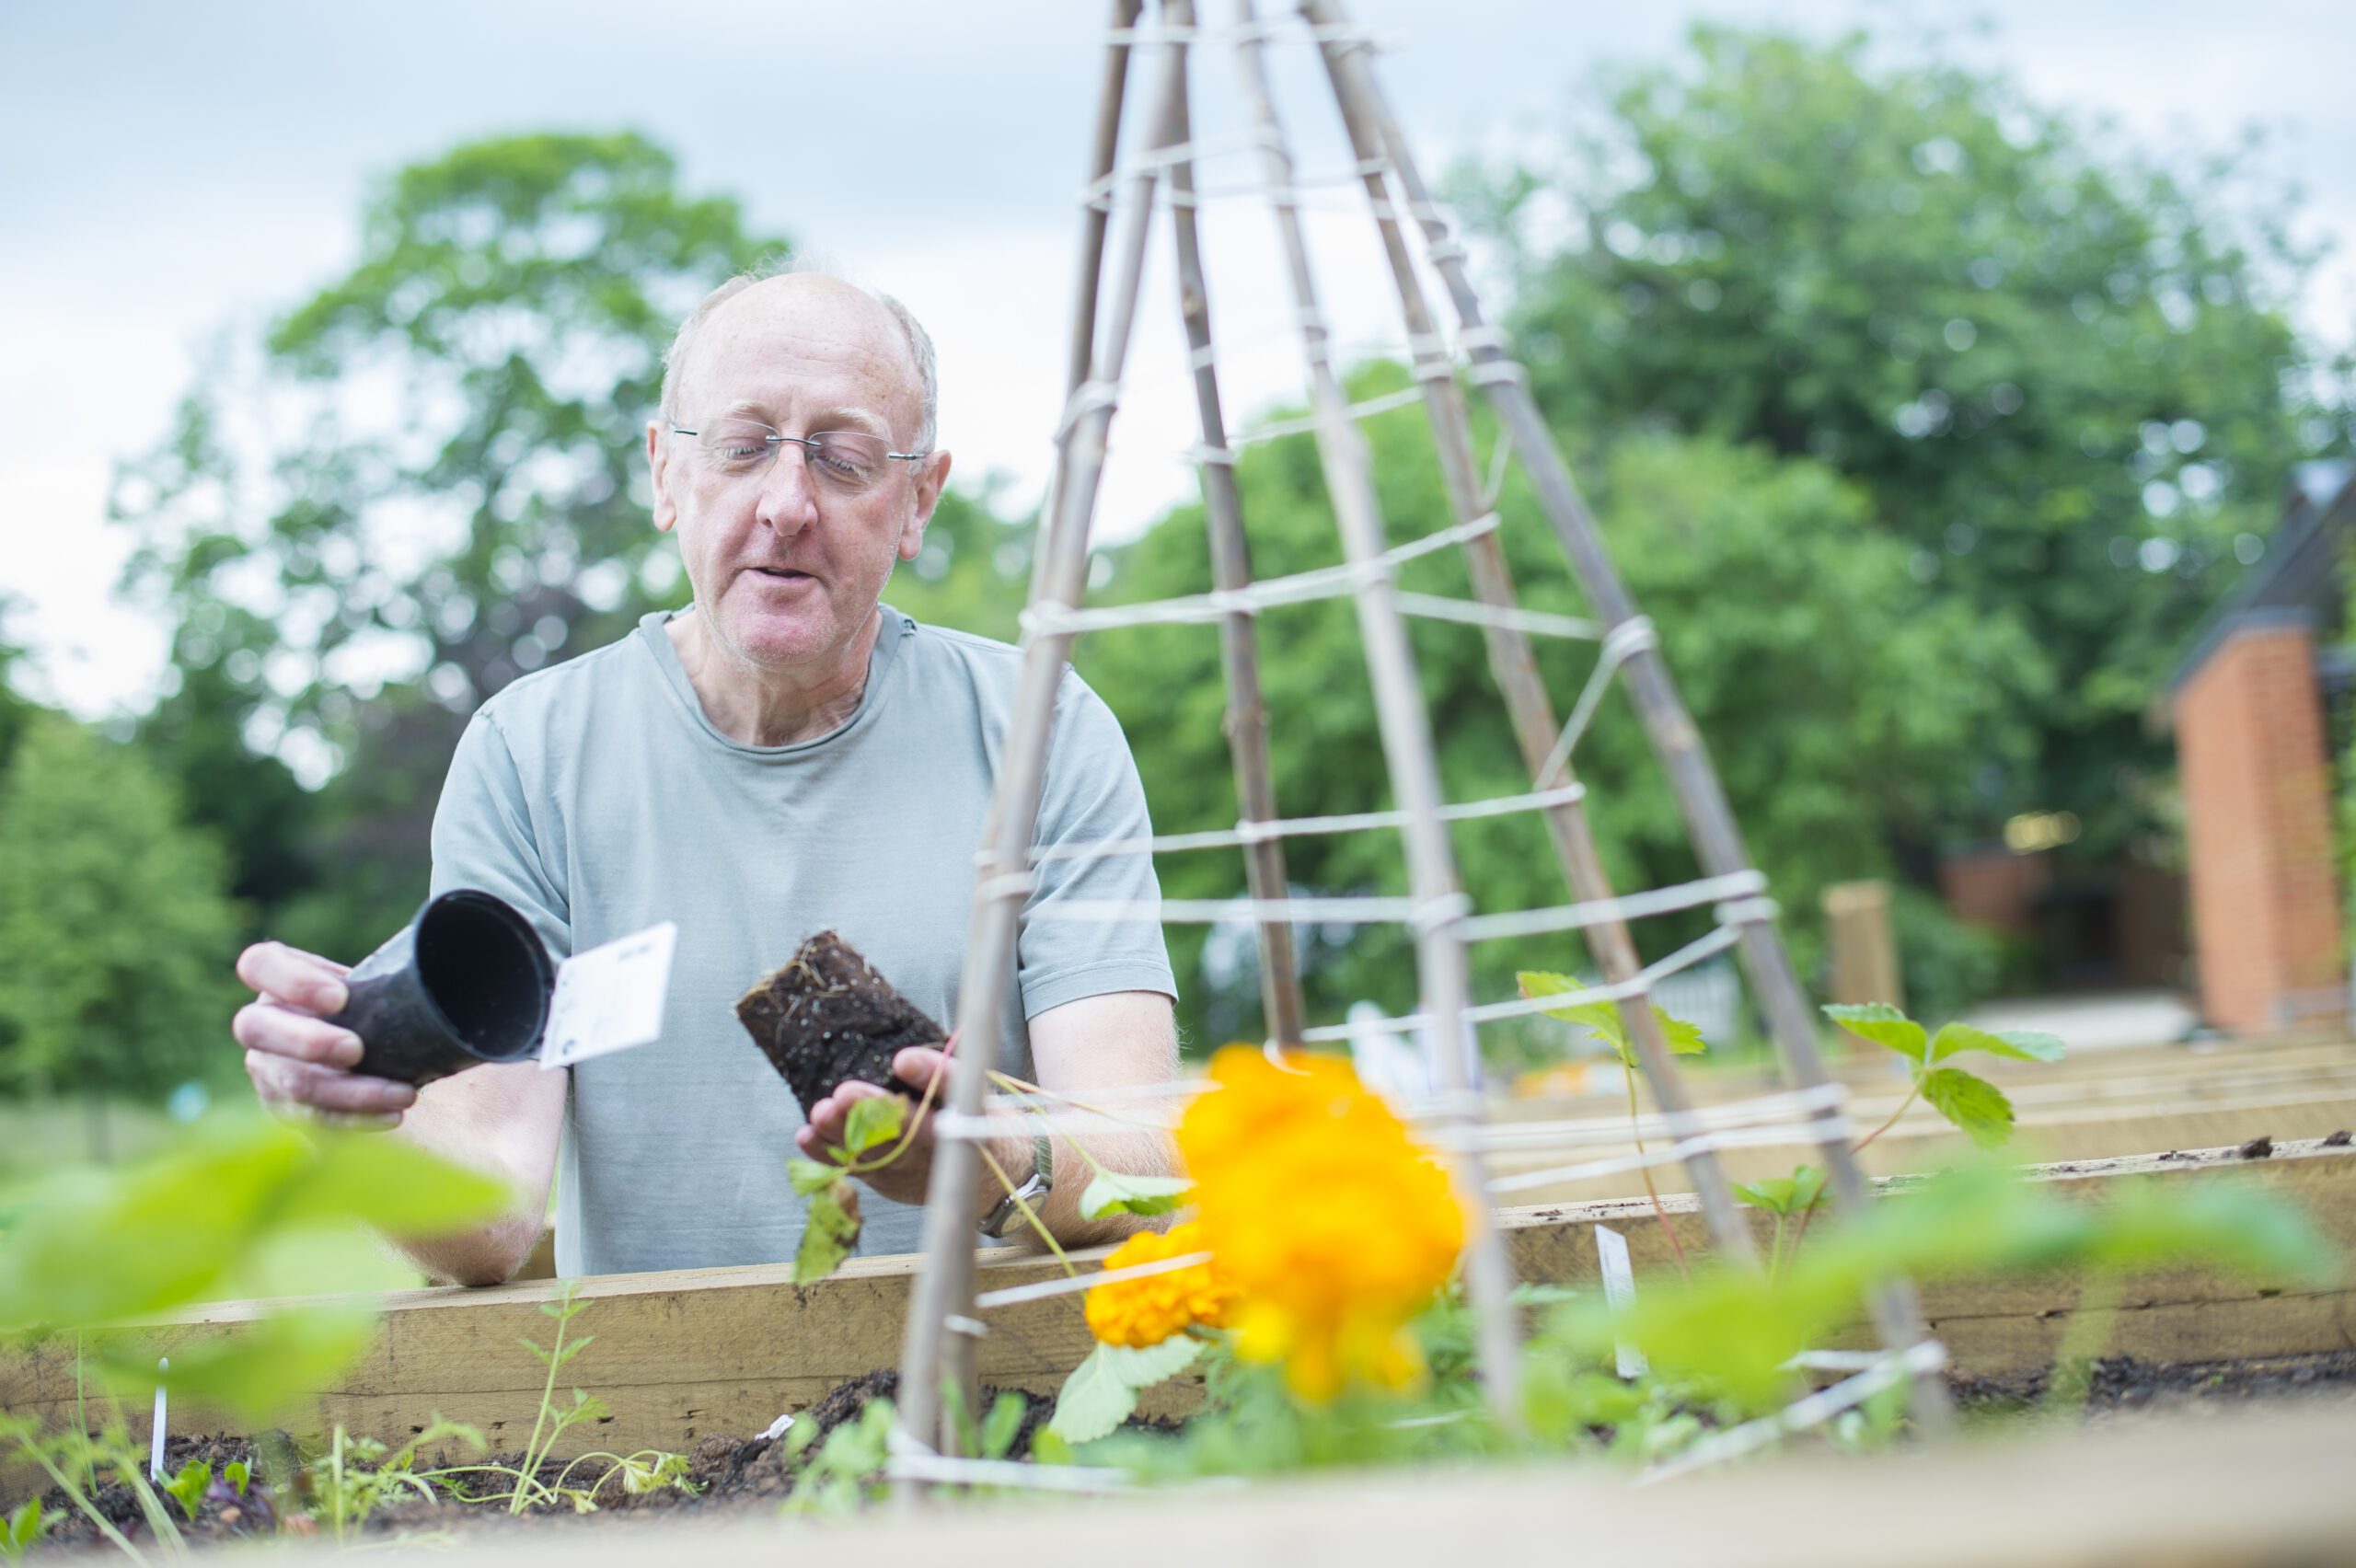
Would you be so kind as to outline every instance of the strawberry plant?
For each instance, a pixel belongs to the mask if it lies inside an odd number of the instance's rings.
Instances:
[[[1643,1067],[1628,1037],[1619,1004],[1609,1002],[1585,1002],[1545,1009],[1545,1015],[1578,1025],[1612,1050],[1625,1076],[1632,1134],[1639,1156],[1646,1153],[1639,1128],[1635,1084]],[[1656,1004],[1648,1004],[1672,1056],[1700,1055],[1707,1050],[1707,1043],[1697,1025],[1676,1019]],[[1517,977],[1523,997],[1587,994],[1594,988],[1576,977],[1552,972],[1520,972]],[[1648,1165],[1641,1165],[1638,1170],[1659,1224],[1682,1273],[1688,1268],[1683,1248],[1663,1207]]]
[[[2015,1114],[2008,1099],[1995,1084],[1951,1063],[1957,1055],[1977,1053],[2007,1059],[2050,1063],[2062,1059],[2064,1043],[2053,1034],[2031,1031],[1988,1032],[1958,1021],[1946,1024],[1935,1036],[1887,1003],[1826,1005],[1822,1011],[1849,1032],[1897,1053],[1908,1064],[1911,1090],[1889,1117],[1854,1146],[1861,1151],[1895,1124],[1919,1097],[1984,1150],[2000,1147],[2010,1140]]]

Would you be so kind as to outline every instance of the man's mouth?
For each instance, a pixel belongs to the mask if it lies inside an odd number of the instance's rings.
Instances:
[[[796,581],[808,579],[812,574],[791,569],[784,568],[756,567],[750,569],[755,574],[780,581]]]

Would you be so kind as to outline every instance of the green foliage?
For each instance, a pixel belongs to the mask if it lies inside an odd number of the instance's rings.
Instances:
[[[213,1479],[213,1470],[209,1462],[192,1459],[186,1464],[162,1486],[161,1490],[179,1504],[186,1518],[193,1521]]]
[[[387,1225],[403,1235],[422,1236],[461,1228],[501,1213],[508,1196],[500,1182],[453,1168],[415,1147],[369,1135],[303,1130],[257,1116],[198,1126],[158,1155],[131,1166],[61,1170],[0,1196],[0,1341],[69,1332],[87,1334],[92,1370],[129,1397],[144,1397],[160,1382],[177,1397],[194,1397],[260,1425],[341,1376],[367,1345],[375,1313],[362,1306],[318,1305],[267,1313],[231,1336],[175,1347],[166,1372],[147,1334],[120,1324],[213,1296],[258,1294],[249,1284],[364,1225]]]
[[[1617,562],[1661,634],[1667,656],[1807,959],[1821,886],[1890,868],[1893,841],[1930,828],[1983,759],[2013,755],[2026,738],[2005,716],[2031,662],[2014,630],[1935,596],[1908,573],[1908,548],[1874,525],[1865,493],[1819,462],[1711,440],[1644,435],[1620,440],[1588,474]],[[1345,602],[1274,607],[1257,617],[1277,798],[1288,816],[1385,808],[1383,761],[1353,611]],[[1200,627],[1147,627],[1080,645],[1080,672],[1126,716],[1156,824],[1169,832],[1236,819],[1217,640]],[[1609,870],[1621,886],[1663,885],[1695,874],[1682,823],[1634,717],[1617,695],[1605,701],[1575,758]],[[1446,791],[1457,801],[1517,793],[1529,783],[1476,629],[1418,620],[1411,628]],[[1312,443],[1293,437],[1248,447],[1235,469],[1258,576],[1331,566],[1340,556]],[[1529,814],[1457,824],[1451,832],[1463,880],[1485,909],[1559,904],[1565,884],[1542,820]],[[1308,928],[1301,952],[1311,1009],[1335,1011],[1358,996],[1410,1007],[1414,972],[1404,934],[1372,929],[1336,948]],[[1367,421],[1378,489],[1395,543],[1424,533],[1448,512],[1423,415],[1403,409]],[[1207,590],[1211,582],[1200,509],[1178,509],[1122,551],[1103,598],[1123,603]],[[1215,986],[1204,969],[1204,927],[1170,932],[1190,1033],[1217,1040],[1259,1032],[1256,978],[1214,955]],[[1288,841],[1288,877],[1314,891],[1403,893],[1406,874],[1394,842],[1371,834]],[[1557,542],[1518,479],[1502,494],[1500,537],[1525,603],[1540,610],[1583,613]],[[1483,943],[1474,954],[1479,986],[1504,994],[1519,972],[1557,968],[1560,940]],[[1224,897],[1240,885],[1232,861],[1191,855],[1160,864],[1165,894]],[[1565,713],[1595,662],[1592,646],[1547,640],[1538,649],[1541,668]],[[1461,561],[1446,551],[1402,567],[1403,588],[1461,598],[1471,594]],[[1645,922],[1649,953],[1700,933],[1698,917]],[[1392,390],[1406,379],[1395,366],[1371,366],[1352,378],[1355,397]],[[1484,450],[1496,436],[1485,412],[1474,420]]]
[[[1065,1441],[1075,1444],[1091,1441],[1114,1430],[1132,1414],[1142,1390],[1182,1372],[1201,1355],[1205,1342],[1188,1333],[1180,1333],[1151,1346],[1133,1347],[1098,1343],[1068,1378],[1060,1390],[1049,1429]]]
[[[1080,1213],[1083,1219],[1094,1220],[1114,1214],[1157,1216],[1172,1212],[1182,1205],[1195,1185],[1189,1177],[1155,1177],[1099,1170],[1080,1197]]]
[[[1876,534],[1901,547],[1916,571],[2003,650],[2037,744],[1948,776],[1952,828],[1986,836],[2011,811],[2069,808],[2087,822],[2086,848],[2107,854],[2154,816],[2165,744],[2142,733],[2139,717],[2185,631],[2237,578],[2236,535],[2266,535],[2290,464],[2348,445],[2344,374],[2299,341],[2284,314],[2307,260],[2285,237],[2289,198],[2265,190],[2250,148],[2214,156],[2189,177],[2163,172],[2115,140],[2028,104],[2012,81],[1878,49],[1861,32],[1821,46],[1775,33],[1699,27],[1681,61],[1621,75],[1600,119],[1468,191],[1518,274],[1516,325],[1542,400],[1558,429],[1665,429],[1820,458],[1865,489]],[[1947,689],[1967,701],[1978,673],[1957,670]],[[1840,636],[1837,609],[1808,617]]]
[[[52,1521],[44,1515],[40,1499],[33,1498],[10,1510],[0,1521],[0,1559],[12,1562],[21,1562],[46,1531]]]
[[[816,1426],[799,1424],[788,1435],[789,1451],[795,1458],[806,1455],[783,1509],[789,1515],[841,1517],[855,1514],[862,1505],[883,1495],[883,1472],[888,1460],[890,1438],[896,1417],[894,1402],[885,1399],[870,1400],[856,1419],[838,1424],[811,1453]]]
[[[352,268],[285,313],[259,344],[239,344],[199,377],[165,440],[119,470],[110,509],[137,537],[125,584],[168,626],[179,686],[143,725],[205,820],[235,842],[244,890],[284,937],[355,956],[398,926],[422,894],[427,830],[442,769],[467,712],[512,679],[560,655],[614,640],[646,610],[679,602],[676,556],[648,524],[640,453],[674,325],[706,289],[785,248],[783,239],[751,229],[734,199],[686,188],[669,152],[638,134],[507,134],[468,143],[395,172],[369,200]],[[328,797],[305,797],[289,765],[316,783],[341,765],[342,781]]]
[[[225,859],[209,835],[187,826],[173,790],[134,752],[61,716],[42,715],[25,727],[0,788],[0,1091],[45,1095],[69,1091],[156,1099],[190,1076],[216,1076],[235,1067],[225,1027],[240,993],[229,970],[241,916],[226,896]]]
[[[1919,1095],[1984,1150],[2000,1147],[2010,1140],[2015,1116],[2009,1100],[1997,1086],[1962,1068],[1939,1065],[1960,1054],[1976,1053],[2016,1060],[2050,1063],[2061,1060],[2065,1045],[2057,1036],[2036,1031],[1989,1032],[1951,1021],[1934,1037],[1892,1005],[1877,1002],[1864,1004],[1829,1004],[1821,1010],[1850,1032],[1890,1049],[1906,1060],[1911,1081],[1911,1090],[1889,1119],[1858,1144],[1860,1148],[1888,1129]]]
[[[2130,1186],[2114,1204],[2079,1204],[1991,1168],[1975,1168],[1933,1180],[1829,1232],[1775,1277],[1723,1267],[1697,1273],[1692,1286],[1653,1281],[1629,1313],[1581,1305],[1562,1313],[1532,1355],[1560,1352],[1601,1358],[1623,1342],[1643,1350],[1655,1372],[1753,1414],[1772,1407],[1789,1391],[1791,1357],[1821,1343],[1834,1326],[1863,1317],[1864,1298],[1878,1281],[1898,1274],[1926,1281],[1965,1274],[2023,1273],[2073,1266],[2099,1274],[2189,1264],[2235,1272],[2283,1285],[2312,1284],[2334,1275],[2335,1252],[2301,1211],[2267,1193],[2241,1187],[2206,1187],[2194,1198]]]
[[[103,1327],[232,1289],[272,1246],[294,1245],[322,1228],[376,1223],[387,1216],[411,1237],[459,1229],[501,1213],[508,1197],[502,1185],[484,1176],[459,1171],[412,1146],[364,1134],[301,1129],[256,1115],[201,1125],[152,1159],[117,1169],[62,1170],[8,1194],[0,1206],[9,1221],[0,1243],[0,1333]],[[437,1198],[433,1210],[375,1182],[411,1183]],[[362,1140],[376,1146],[362,1152],[344,1147]]]
[[[334,1427],[327,1450],[305,1468],[305,1488],[312,1498],[311,1511],[332,1539],[341,1544],[388,1502],[410,1497],[431,1504],[439,1500],[431,1483],[414,1471],[414,1460],[421,1450],[432,1444],[458,1440],[479,1453],[488,1447],[479,1430],[445,1420],[436,1412],[422,1431],[397,1450],[372,1437],[351,1438],[341,1423]]]

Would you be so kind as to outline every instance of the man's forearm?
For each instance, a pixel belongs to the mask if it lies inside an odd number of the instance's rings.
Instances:
[[[424,1239],[390,1239],[393,1246],[436,1284],[487,1285],[505,1282],[523,1264],[544,1228],[553,1172],[556,1125],[541,1126],[549,1118],[546,1089],[535,1085],[524,1095],[502,1094],[489,1080],[472,1085],[455,1078],[429,1087],[394,1134],[451,1162],[491,1176],[509,1187],[510,1207],[497,1217],[465,1231]],[[561,1121],[560,1078],[553,1111]],[[515,1069],[478,1068],[476,1074]]]

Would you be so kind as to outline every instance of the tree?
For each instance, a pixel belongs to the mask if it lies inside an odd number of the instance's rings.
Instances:
[[[1805,956],[1813,945],[1817,895],[1825,882],[1890,870],[1893,841],[1950,813],[1985,760],[2020,761],[2028,736],[2006,717],[2037,669],[2017,632],[1913,580],[1905,546],[1872,526],[1865,493],[1820,462],[1708,438],[1625,438],[1588,466],[1613,557],[1648,615]],[[1341,599],[1265,610],[1257,619],[1279,809],[1287,817],[1378,810],[1392,804],[1352,606]],[[1234,822],[1215,629],[1156,627],[1096,634],[1081,645],[1080,668],[1126,720],[1160,832]],[[1680,821],[1632,711],[1614,695],[1575,757],[1612,874],[1623,889],[1661,885],[1696,875]],[[1446,792],[1456,801],[1515,794],[1530,787],[1475,628],[1418,620],[1412,628]],[[1236,471],[1259,577],[1330,565],[1340,554],[1313,444],[1304,436],[1248,448]],[[1466,884],[1484,910],[1544,906],[1568,898],[1541,820],[1527,814],[1460,824],[1452,836]],[[1411,1004],[1415,973],[1404,933],[1377,928],[1344,943],[1332,932],[1305,943],[1311,1002],[1329,1016],[1352,997]],[[1397,541],[1429,531],[1448,514],[1422,413],[1403,409],[1369,421],[1378,491]],[[1200,509],[1180,508],[1120,554],[1106,598],[1128,603],[1207,589],[1210,577]],[[1236,963],[1248,941],[1205,950],[1205,931],[1172,931],[1191,1025],[1218,1038],[1257,1030],[1256,978]],[[1395,834],[1288,840],[1288,874],[1299,886],[1334,892],[1404,892],[1404,864]],[[1583,614],[1559,547],[1518,481],[1501,498],[1501,536],[1527,605]],[[1577,966],[1576,937],[1480,946],[1475,978],[1488,997],[1509,993],[1516,968]],[[1214,898],[1242,891],[1234,855],[1201,851],[1161,860],[1166,894]],[[1559,712],[1566,715],[1595,658],[1593,644],[1544,641],[1539,654]],[[1453,552],[1408,562],[1402,586],[1465,599],[1470,584]],[[1701,917],[1646,923],[1639,939],[1654,957],[1699,930]],[[1386,365],[1357,376],[1352,395],[1366,398],[1403,385],[1403,373]]]
[[[2169,763],[2139,720],[2182,637],[2261,548],[2292,462],[2346,443],[2346,372],[2301,343],[2283,315],[2305,261],[2282,237],[2281,204],[2258,195],[2246,148],[2181,179],[2025,102],[2009,82],[1941,65],[1883,65],[1860,34],[1821,48],[1781,35],[1701,28],[1687,63],[1626,76],[1600,126],[1486,183],[1484,226],[1503,242],[1517,280],[1516,324],[1551,420],[1567,431],[1665,428],[1814,456],[1861,484],[1877,529],[1905,545],[1914,575],[1960,598],[1983,625],[2025,629],[2038,739],[2031,756],[1988,775],[1949,831],[1982,835],[2013,811],[2069,808],[2088,823],[2087,847],[2105,851],[2154,820],[2153,780]]]
[[[546,134],[489,138],[398,171],[368,203],[358,264],[283,317],[255,351],[225,352],[185,398],[170,438],[119,472],[111,509],[141,539],[125,583],[169,621],[178,686],[142,727],[205,821],[235,844],[241,892],[296,924],[281,934],[354,955],[398,925],[425,887],[426,834],[442,769],[467,713],[520,673],[619,635],[645,610],[679,600],[676,559],[649,526],[638,454],[674,324],[703,292],[785,246],[748,229],[733,199],[682,190],[671,155],[638,134]],[[315,798],[305,790],[340,774],[340,788]]]
[[[227,863],[213,836],[187,825],[171,787],[128,745],[110,741],[60,715],[43,714],[28,726],[0,787],[0,1084],[11,1092],[105,1094],[156,1099],[191,1076],[219,1076],[236,1063],[226,1027],[241,992],[230,972],[242,915],[225,893]]]

